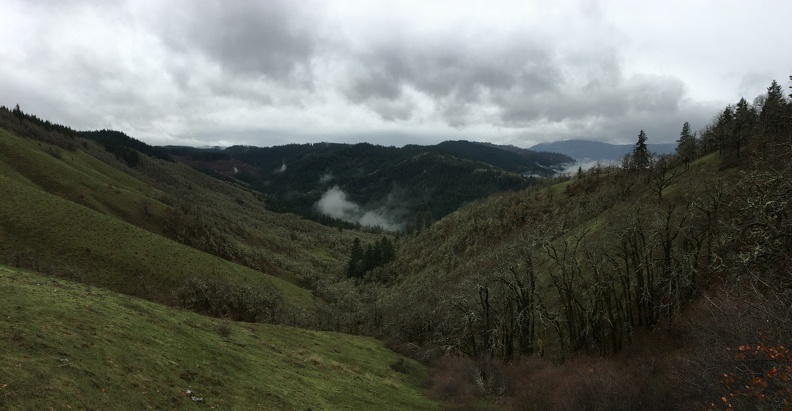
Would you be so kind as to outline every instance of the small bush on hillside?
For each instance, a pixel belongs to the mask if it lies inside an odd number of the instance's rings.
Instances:
[[[173,293],[173,305],[195,311],[202,314],[223,318],[227,318],[235,321],[276,323],[282,322],[284,315],[284,303],[281,293],[273,288],[267,289],[236,285],[217,280],[192,278],[187,280]]]
[[[85,274],[77,268],[68,266],[63,264],[54,264],[37,252],[29,250],[24,251],[14,250],[7,262],[11,265],[15,267],[32,270],[41,274],[49,276],[56,277],[78,282],[85,282]]]
[[[218,325],[217,330],[218,334],[222,337],[226,338],[230,336],[232,331],[231,325],[226,322],[221,323],[223,324]]]

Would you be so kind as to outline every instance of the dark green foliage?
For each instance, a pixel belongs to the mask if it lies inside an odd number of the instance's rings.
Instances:
[[[773,141],[781,141],[789,137],[790,123],[792,105],[787,102],[780,86],[777,82],[773,80],[766,94],[758,96],[750,106],[743,97],[736,105],[729,105],[698,133],[700,137],[697,148],[698,154],[705,154],[717,151],[736,157],[740,155],[742,148],[754,141],[760,141],[766,145]]]
[[[745,99],[742,97],[736,106],[734,117],[734,124],[732,132],[733,134],[729,140],[729,148],[735,155],[739,156],[740,149],[755,132],[755,128],[757,120],[757,116],[754,110],[750,107]]]
[[[360,240],[358,237],[353,240],[353,244],[348,265],[347,276],[351,278],[361,278],[363,275],[363,252]]]
[[[680,137],[677,141],[678,145],[676,151],[677,155],[687,168],[690,162],[695,158],[696,154],[697,141],[696,140],[695,133],[691,133],[690,124],[686,121],[680,133]]]
[[[139,152],[157,158],[173,162],[172,158],[163,148],[152,146],[128,136],[122,132],[110,130],[88,131],[77,132],[69,127],[41,119],[35,115],[24,113],[18,104],[10,111],[18,120],[27,122],[47,132],[55,135],[46,135],[41,131],[29,130],[24,134],[45,142],[52,143],[69,150],[73,150],[77,147],[73,140],[77,137],[83,137],[98,142],[108,151],[131,167],[137,166],[139,159]],[[8,111],[6,107],[2,107],[2,111]]]
[[[387,237],[383,237],[373,244],[368,244],[364,252],[359,238],[354,239],[347,270],[347,277],[359,279],[364,278],[367,273],[392,261],[395,257],[395,249],[392,242]]]
[[[77,148],[77,143],[75,139],[75,131],[65,126],[41,119],[34,115],[24,113],[18,104],[11,110],[5,107],[0,107],[0,121],[8,130],[42,142],[54,145],[71,152]]]
[[[788,122],[785,118],[787,115],[787,103],[785,99],[780,85],[774,79],[767,91],[767,96],[759,116],[759,120],[761,124],[763,133],[765,138],[772,138],[786,128]]]
[[[78,133],[69,127],[56,123],[52,123],[48,120],[39,119],[36,115],[28,114],[23,112],[18,103],[12,111],[12,114],[21,120],[27,120],[43,128],[48,131],[58,132],[66,136],[73,137]],[[3,109],[7,110],[4,106]]]
[[[231,261],[238,261],[241,253],[236,244],[230,240],[230,236],[218,225],[217,219],[211,217],[207,211],[197,206],[192,206],[186,211],[169,207],[165,210],[162,226],[162,230],[165,235],[181,243]]]
[[[514,173],[550,175],[548,168],[563,162],[573,162],[568,157],[544,153],[540,154],[514,148],[507,149],[494,146],[462,141],[454,141],[432,146],[409,145],[401,148],[361,144],[352,145],[328,143],[312,144],[294,144],[265,148],[237,146],[223,150],[168,147],[168,151],[180,160],[197,168],[213,169],[228,174],[227,164],[232,161],[249,168],[230,176],[241,179],[266,195],[268,208],[281,212],[293,212],[322,223],[347,228],[356,226],[323,216],[316,206],[323,194],[333,186],[339,186],[350,201],[361,206],[364,210],[379,210],[394,222],[404,224],[415,230],[413,223],[416,212],[422,212],[431,219],[440,218],[467,202],[499,192],[525,188],[535,180]]]
[[[500,146],[463,141],[445,141],[433,147],[439,152],[449,154],[456,157],[474,160],[515,173],[535,173],[542,174],[541,169],[536,167],[537,163],[549,167],[562,163],[571,163],[575,161],[567,156],[555,153],[540,153],[527,150],[523,150],[513,147],[504,149]]]
[[[646,143],[647,137],[644,131],[640,129],[640,132],[638,136],[638,140],[635,145],[632,158],[633,162],[633,166],[635,169],[642,170],[649,166],[650,158],[650,154]]]
[[[208,280],[194,278],[186,280],[174,293],[173,305],[213,317],[226,318],[236,321],[274,323],[284,322],[283,313],[284,305],[282,295],[275,289],[254,289],[248,286],[240,286],[213,279]]]
[[[199,161],[212,161],[227,160],[232,157],[226,152],[220,149],[207,148],[201,149],[184,146],[167,146],[162,147],[167,153],[173,156],[181,156],[193,158]]]
[[[717,139],[718,147],[721,152],[730,145],[734,131],[734,109],[732,105],[729,105],[723,110],[716,123],[714,131]]]
[[[102,129],[97,131],[86,131],[78,133],[81,136],[96,141],[104,146],[106,150],[112,153],[118,158],[126,162],[129,166],[134,167],[139,161],[138,151],[152,157],[162,159],[168,161],[173,161],[172,157],[162,148],[149,145],[143,142],[130,137],[119,131]]]

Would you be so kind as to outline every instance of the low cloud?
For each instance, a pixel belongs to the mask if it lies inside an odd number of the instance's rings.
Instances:
[[[285,162],[283,162],[281,167],[278,168],[273,171],[274,174],[280,174],[286,171],[287,169]]]
[[[613,165],[620,165],[620,161],[612,160],[614,161],[604,160],[587,160],[589,161],[576,162],[569,165],[557,174],[564,175],[575,176],[579,169],[586,171],[597,166],[606,167]]]
[[[315,205],[322,214],[351,223],[356,223],[363,226],[380,227],[389,231],[396,231],[401,229],[401,224],[395,222],[388,216],[383,208],[368,210],[353,202],[347,199],[347,195],[337,186],[332,186]]]
[[[326,192],[318,202],[317,207],[323,214],[346,221],[353,222],[356,220],[350,217],[359,214],[360,207],[356,204],[346,199],[346,195],[338,186],[334,186]]]
[[[334,177],[331,172],[327,172],[321,176],[319,180],[320,184],[323,184],[328,182],[334,179]]]

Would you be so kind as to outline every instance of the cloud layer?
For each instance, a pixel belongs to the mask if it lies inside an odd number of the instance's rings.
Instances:
[[[9,40],[0,45],[0,105],[20,104],[24,110],[79,128],[116,128],[155,144],[244,144],[265,145],[313,141],[369,141],[388,144],[432,143],[453,137],[529,146],[542,141],[581,137],[613,142],[631,142],[639,129],[646,130],[652,142],[673,141],[684,121],[701,128],[719,108],[744,96],[749,100],[765,90],[772,79],[785,80],[792,64],[787,54],[773,48],[774,39],[790,37],[785,16],[792,15],[792,3],[765,0],[750,4],[734,0],[714,3],[673,1],[656,3],[578,1],[412,2],[307,1],[225,2],[217,0],[160,2],[155,0],[100,3],[84,0],[33,2],[8,0],[0,17],[0,34]]]
[[[363,226],[376,227],[380,227],[389,231],[396,231],[402,228],[402,224],[395,222],[388,214],[385,207],[367,210],[351,201],[347,199],[346,195],[338,186],[334,186],[328,190],[316,204],[317,209],[325,215],[351,223],[357,223]]]

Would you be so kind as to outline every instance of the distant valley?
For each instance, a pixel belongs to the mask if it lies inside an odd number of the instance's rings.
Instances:
[[[167,152],[178,161],[214,175],[244,182],[261,193],[272,209],[283,212],[292,212],[330,225],[381,227],[390,231],[419,229],[441,218],[468,202],[500,192],[525,189],[538,178],[553,176],[575,160],[565,155],[466,141],[447,141],[433,146],[410,145],[398,148],[366,144],[351,145],[331,143],[303,144],[269,147],[232,146],[224,149],[212,148],[166,147]]]

